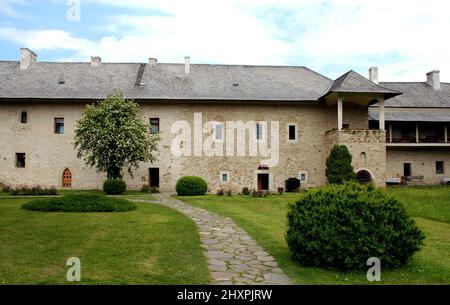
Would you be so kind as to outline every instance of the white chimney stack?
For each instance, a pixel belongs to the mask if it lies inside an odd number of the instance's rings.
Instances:
[[[190,74],[190,58],[191,57],[187,56],[185,58],[185,73],[186,75]]]
[[[97,67],[101,65],[102,60],[101,57],[97,56],[92,56],[91,59],[91,66]]]
[[[29,68],[37,59],[37,55],[34,52],[27,48],[21,48],[20,51],[21,51],[20,68],[21,70],[25,70]]]
[[[156,58],[149,58],[149,64],[152,65],[157,65],[158,61]]]
[[[427,83],[431,86],[432,86],[434,90],[440,90],[440,71],[436,70],[430,71],[432,72],[427,73]]]
[[[377,84],[379,84],[379,78],[378,67],[371,67],[369,70],[369,79],[373,82]]]

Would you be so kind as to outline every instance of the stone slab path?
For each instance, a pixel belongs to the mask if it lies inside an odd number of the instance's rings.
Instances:
[[[154,203],[166,206],[177,210],[194,220],[198,228],[203,247],[207,258],[213,284],[262,285],[289,285],[293,284],[289,277],[279,268],[274,258],[271,256],[261,247],[241,228],[235,224],[233,220],[218,215],[182,202],[172,197],[168,194],[155,194],[156,201],[152,201],[136,199],[131,201]]]

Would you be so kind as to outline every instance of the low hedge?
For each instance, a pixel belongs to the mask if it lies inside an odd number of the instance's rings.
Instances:
[[[186,176],[179,179],[179,180],[176,185],[176,191],[179,196],[192,196],[203,195],[208,191],[208,187],[207,182],[203,179],[199,177],[193,176]]]
[[[295,204],[291,205],[288,214],[288,228],[286,236],[286,240],[295,260],[306,266],[333,268],[345,270],[367,270],[366,261],[373,256],[380,259],[383,268],[395,268],[404,265],[421,246],[424,236],[415,223],[406,213],[403,206],[395,199],[373,185],[362,185],[352,182],[341,185],[333,185],[319,189],[306,191]]]
[[[34,211],[51,212],[80,212],[84,213],[93,212],[125,212],[134,210],[137,208],[135,204],[126,200],[99,195],[86,195],[88,194],[77,195],[73,194],[58,198],[45,198],[32,200],[22,206],[23,209]]]
[[[106,180],[103,185],[103,189],[106,194],[111,195],[120,195],[124,193],[126,191],[127,187],[125,182],[121,179],[113,179],[109,180]]]
[[[22,186],[14,187],[6,186],[2,189],[5,193],[9,194],[12,196],[52,196],[57,195],[57,191],[55,187],[53,186],[49,188],[45,187],[42,187],[38,185],[36,186],[28,186],[24,185]]]

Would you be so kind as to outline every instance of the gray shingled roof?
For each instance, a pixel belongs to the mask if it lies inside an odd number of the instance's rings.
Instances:
[[[400,121],[423,122],[450,122],[450,112],[444,112],[428,111],[424,110],[420,111],[391,111],[387,110],[385,114],[385,121]],[[369,109],[369,120],[374,121],[379,121],[379,115],[378,111],[374,109]]]
[[[441,83],[441,90],[434,90],[432,86],[424,82],[382,82],[380,85],[402,92],[403,94],[386,101],[386,107],[437,107],[439,108],[443,107],[450,108],[450,83]]]
[[[327,94],[334,92],[341,93],[371,93],[384,94],[387,99],[402,94],[401,91],[391,89],[378,85],[352,70],[351,70],[340,77],[333,82],[329,89],[329,91]]]
[[[83,99],[99,99],[104,98],[109,94],[121,91],[126,98],[143,99],[174,99],[197,100],[221,100],[316,101],[330,86],[331,80],[315,72],[304,67],[250,66],[228,65],[191,65],[190,74],[185,76],[184,69],[184,64],[168,64],[146,65],[141,81],[146,86],[135,86],[141,64],[135,63],[103,63],[98,67],[91,66],[90,63],[57,63],[35,62],[28,70],[19,70],[19,62],[0,62],[0,98]],[[60,80],[64,80],[64,84],[59,84]]]

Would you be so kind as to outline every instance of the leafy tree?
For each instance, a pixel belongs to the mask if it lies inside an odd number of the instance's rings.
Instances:
[[[83,158],[87,165],[92,167],[96,167],[98,172],[106,172],[108,179],[117,179],[122,177],[121,170],[123,167],[127,167],[129,174],[133,177],[133,170],[137,169],[140,162],[153,162],[155,159],[153,153],[158,150],[158,146],[159,138],[150,134],[149,130],[150,126],[144,123],[140,115],[139,109],[139,105],[132,100],[125,99],[122,95],[110,95],[105,100],[87,106],[75,129],[75,146],[78,158]]]
[[[341,184],[347,181],[356,181],[356,176],[352,164],[352,156],[345,145],[335,145],[332,149],[328,158],[326,162],[326,176],[330,184]]]

